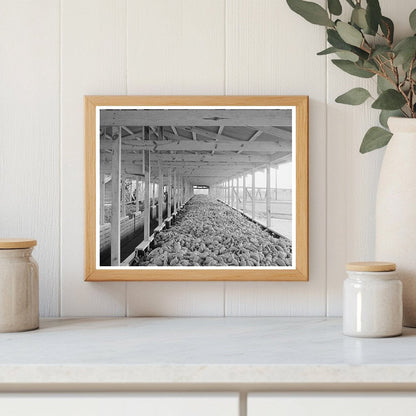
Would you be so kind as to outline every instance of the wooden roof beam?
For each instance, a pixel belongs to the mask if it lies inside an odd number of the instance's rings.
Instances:
[[[243,145],[240,150],[237,151],[237,154],[241,154],[246,148],[249,144],[254,142],[263,132],[262,130],[258,130],[252,135],[248,141],[245,141]]]
[[[263,132],[276,137],[277,138],[283,140],[292,141],[292,132],[282,129],[278,127],[270,126],[265,126],[255,127],[249,126],[252,128],[256,130],[262,130]]]
[[[221,137],[224,127],[225,126],[220,126],[217,133],[216,141],[218,141],[219,137],[220,135]],[[210,153],[213,155],[214,155],[215,151],[215,149]]]
[[[149,150],[154,152],[163,151],[183,151],[196,152],[200,151],[211,152],[214,150],[221,152],[236,152],[239,154],[244,151],[251,152],[275,153],[281,151],[291,151],[291,143],[285,142],[281,143],[275,142],[257,142],[257,143],[237,141],[233,142],[206,142],[189,140],[187,141],[170,140],[158,141],[151,141],[144,141],[138,142],[134,145],[130,144],[121,146],[123,151],[130,151]],[[101,150],[105,150],[111,147],[111,143],[104,142],[100,143]]]
[[[247,126],[248,119],[251,126],[292,126],[292,110],[288,109],[199,109],[172,109],[166,110],[156,109],[136,110],[132,109],[128,110],[115,110],[101,110],[100,116],[100,126],[142,126],[146,125],[159,126],[176,126],[181,125],[190,126]]]
[[[198,134],[206,138],[216,141],[233,142],[237,141],[238,142],[242,142],[240,141],[242,140],[223,135],[222,132],[224,128],[224,126],[220,126],[219,130],[217,133],[203,129],[198,127],[188,126],[183,126],[182,128],[187,131]]]
[[[231,163],[243,163],[247,162],[254,163],[266,163],[272,160],[269,155],[243,155],[229,154],[231,155],[217,154],[213,155],[209,154],[196,154],[184,153],[172,154],[166,153],[162,154],[152,153],[150,156],[151,161],[173,162],[177,161],[182,162],[203,162],[216,163],[220,162]],[[142,156],[141,152],[136,154],[122,152],[122,160],[127,161],[142,160]],[[107,153],[101,153],[100,157],[101,161],[111,161],[111,156]],[[278,152],[275,157],[287,154],[287,152]]]

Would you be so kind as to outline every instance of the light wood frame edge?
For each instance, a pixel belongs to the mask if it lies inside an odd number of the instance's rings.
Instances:
[[[85,281],[309,281],[308,269],[309,259],[309,183],[308,179],[309,167],[308,163],[309,159],[309,101],[308,96],[84,96],[85,116],[85,257]],[[135,269],[117,270],[96,270],[96,263],[96,148],[96,107],[105,105],[124,106],[163,106],[184,106],[213,105],[245,106],[267,105],[296,106],[296,270],[241,270],[237,269],[223,270],[206,269],[174,270],[165,269],[157,270],[139,270]]]

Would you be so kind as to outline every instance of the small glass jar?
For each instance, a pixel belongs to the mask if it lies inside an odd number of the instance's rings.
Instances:
[[[397,275],[395,263],[375,262],[361,262],[359,263],[350,263],[346,266],[348,277],[344,282],[343,293],[343,333],[348,336],[361,337],[389,337],[401,335],[403,314],[402,299],[402,284]]]
[[[9,240],[0,240],[0,332],[14,332],[31,330],[39,327],[39,296],[38,267],[37,263],[31,255],[33,248],[36,244],[36,240],[7,239]]]

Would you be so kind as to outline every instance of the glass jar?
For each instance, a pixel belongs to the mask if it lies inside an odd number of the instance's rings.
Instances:
[[[350,336],[361,337],[388,337],[402,335],[402,284],[397,275],[395,263],[373,262],[362,262],[360,263],[350,263],[346,266],[348,277],[344,282],[343,293],[343,333]]]
[[[0,332],[15,332],[35,329],[39,327],[39,296],[38,267],[37,263],[31,255],[33,248],[36,244],[36,240],[25,240],[10,239],[6,240],[0,240]]]

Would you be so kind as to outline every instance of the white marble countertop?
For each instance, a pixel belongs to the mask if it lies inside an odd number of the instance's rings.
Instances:
[[[342,336],[342,319],[311,318],[90,318],[86,319],[60,319],[42,320],[40,330],[13,334],[0,334],[0,387],[59,383],[68,384],[88,384],[114,386],[120,385],[173,386],[243,386],[303,386],[366,385],[370,386],[399,385],[416,388],[416,329],[405,328],[402,337],[379,339],[360,339]]]

